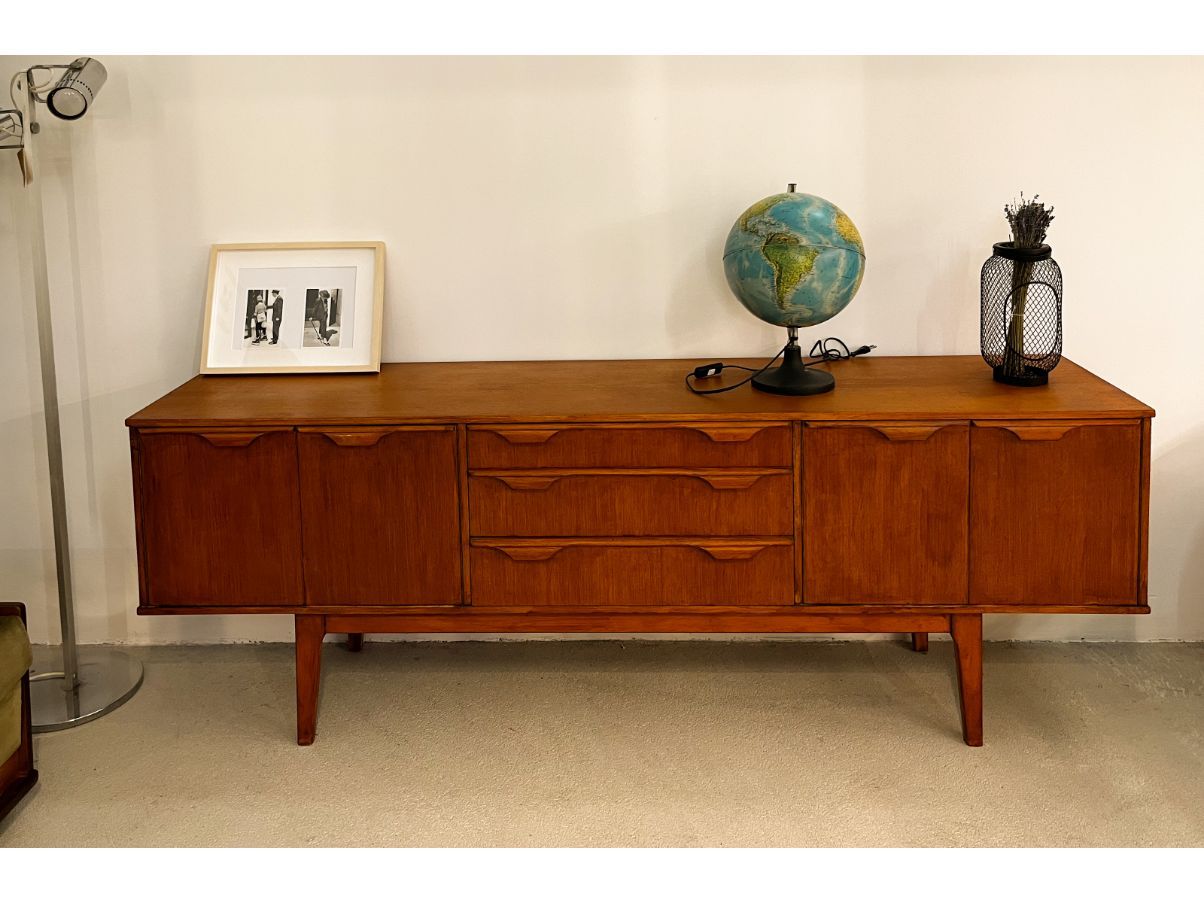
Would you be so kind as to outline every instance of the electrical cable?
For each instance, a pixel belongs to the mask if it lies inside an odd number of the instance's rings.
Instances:
[[[728,364],[720,362],[699,366],[685,375],[685,384],[692,393],[699,395],[713,395],[732,391],[747,384],[774,365],[790,345],[788,341],[767,364],[758,369],[736,364]],[[811,349],[808,360],[802,366],[807,367],[826,362],[846,360],[869,353],[877,345],[863,345],[851,351],[842,339],[835,337],[829,337],[815,341]],[[748,371],[751,375],[732,385],[713,389],[697,389],[692,381],[716,376],[726,369],[738,369]]]
[[[693,393],[699,395],[713,395],[731,391],[749,383],[757,376],[770,368],[784,353],[790,343],[786,343],[768,363],[758,370],[741,365],[727,364],[720,362],[696,368],[685,376],[685,382],[688,389]],[[725,369],[739,369],[749,371],[751,375],[730,386],[713,389],[697,389],[691,381],[692,378],[697,379],[706,378],[717,375]]]
[[[16,83],[23,76],[32,76],[32,72],[39,71],[52,72],[56,69],[66,69],[71,67],[64,65],[39,65],[17,72],[10,81],[10,98],[15,105],[19,106],[16,96]],[[53,83],[53,76],[40,84],[34,84],[31,77],[27,79],[26,88],[32,100],[46,102],[38,93],[50,87]]]

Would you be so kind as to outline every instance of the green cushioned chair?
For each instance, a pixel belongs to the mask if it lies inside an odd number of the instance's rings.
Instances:
[[[22,604],[0,602],[0,820],[6,815],[37,781],[38,775],[34,768],[29,693],[28,671],[31,664],[31,651],[25,624],[25,608]]]

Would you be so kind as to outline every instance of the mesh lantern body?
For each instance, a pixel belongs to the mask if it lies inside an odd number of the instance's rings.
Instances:
[[[981,352],[984,359],[993,369],[995,381],[1026,387],[1048,383],[1048,374],[1061,361],[1062,341],[1062,273],[1048,245],[1031,248],[1016,248],[1011,241],[994,244],[994,253],[983,265],[981,276]]]

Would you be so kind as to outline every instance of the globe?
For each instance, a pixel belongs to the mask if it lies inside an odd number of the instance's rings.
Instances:
[[[724,252],[724,268],[728,285],[744,307],[762,320],[782,327],[806,327],[824,322],[843,310],[857,293],[863,277],[865,257],[861,236],[851,219],[834,204],[818,196],[790,191],[760,200],[743,213],[730,230]]]

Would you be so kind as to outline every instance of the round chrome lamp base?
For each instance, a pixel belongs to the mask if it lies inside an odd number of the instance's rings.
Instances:
[[[67,729],[96,719],[118,708],[135,694],[142,684],[144,674],[141,662],[124,653],[109,649],[81,647],[78,656],[77,684],[73,692],[68,692],[64,683],[61,657],[57,656],[57,647],[35,647],[30,687],[31,699],[32,729],[36,734]]]

